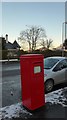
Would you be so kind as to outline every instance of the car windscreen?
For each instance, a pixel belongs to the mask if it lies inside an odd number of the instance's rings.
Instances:
[[[53,58],[45,58],[44,61],[44,69],[50,69],[60,60]]]

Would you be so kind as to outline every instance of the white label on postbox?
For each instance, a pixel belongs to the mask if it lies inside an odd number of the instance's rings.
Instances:
[[[34,73],[40,73],[41,71],[41,67],[40,66],[36,66],[35,68],[34,66]]]

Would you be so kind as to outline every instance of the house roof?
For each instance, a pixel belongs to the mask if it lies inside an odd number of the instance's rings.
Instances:
[[[14,49],[19,48],[21,48],[19,44],[18,44],[16,40],[13,42],[13,47]]]
[[[1,44],[3,40],[3,43],[6,49],[14,49],[21,48],[19,44],[18,44],[16,40],[12,43],[8,41],[8,43],[6,43],[6,41],[4,37],[0,37]]]
[[[5,48],[8,49],[14,49],[13,46],[13,44],[9,42],[7,43],[5,43]]]

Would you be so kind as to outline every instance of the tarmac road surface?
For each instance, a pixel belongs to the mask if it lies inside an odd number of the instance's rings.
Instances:
[[[18,62],[14,63],[16,62],[6,62],[8,63],[3,63],[2,68],[2,107],[11,105],[12,104],[17,103],[17,102],[21,101],[21,86],[20,71],[20,67]]]

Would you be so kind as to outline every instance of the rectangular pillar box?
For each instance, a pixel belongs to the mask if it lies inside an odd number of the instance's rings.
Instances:
[[[43,59],[43,55],[37,54],[26,54],[28,55],[23,55],[20,57],[20,61],[21,75],[21,80],[22,96],[22,100],[23,106],[27,107],[29,110],[34,110],[40,107],[44,106],[45,102],[44,93],[44,66]]]

